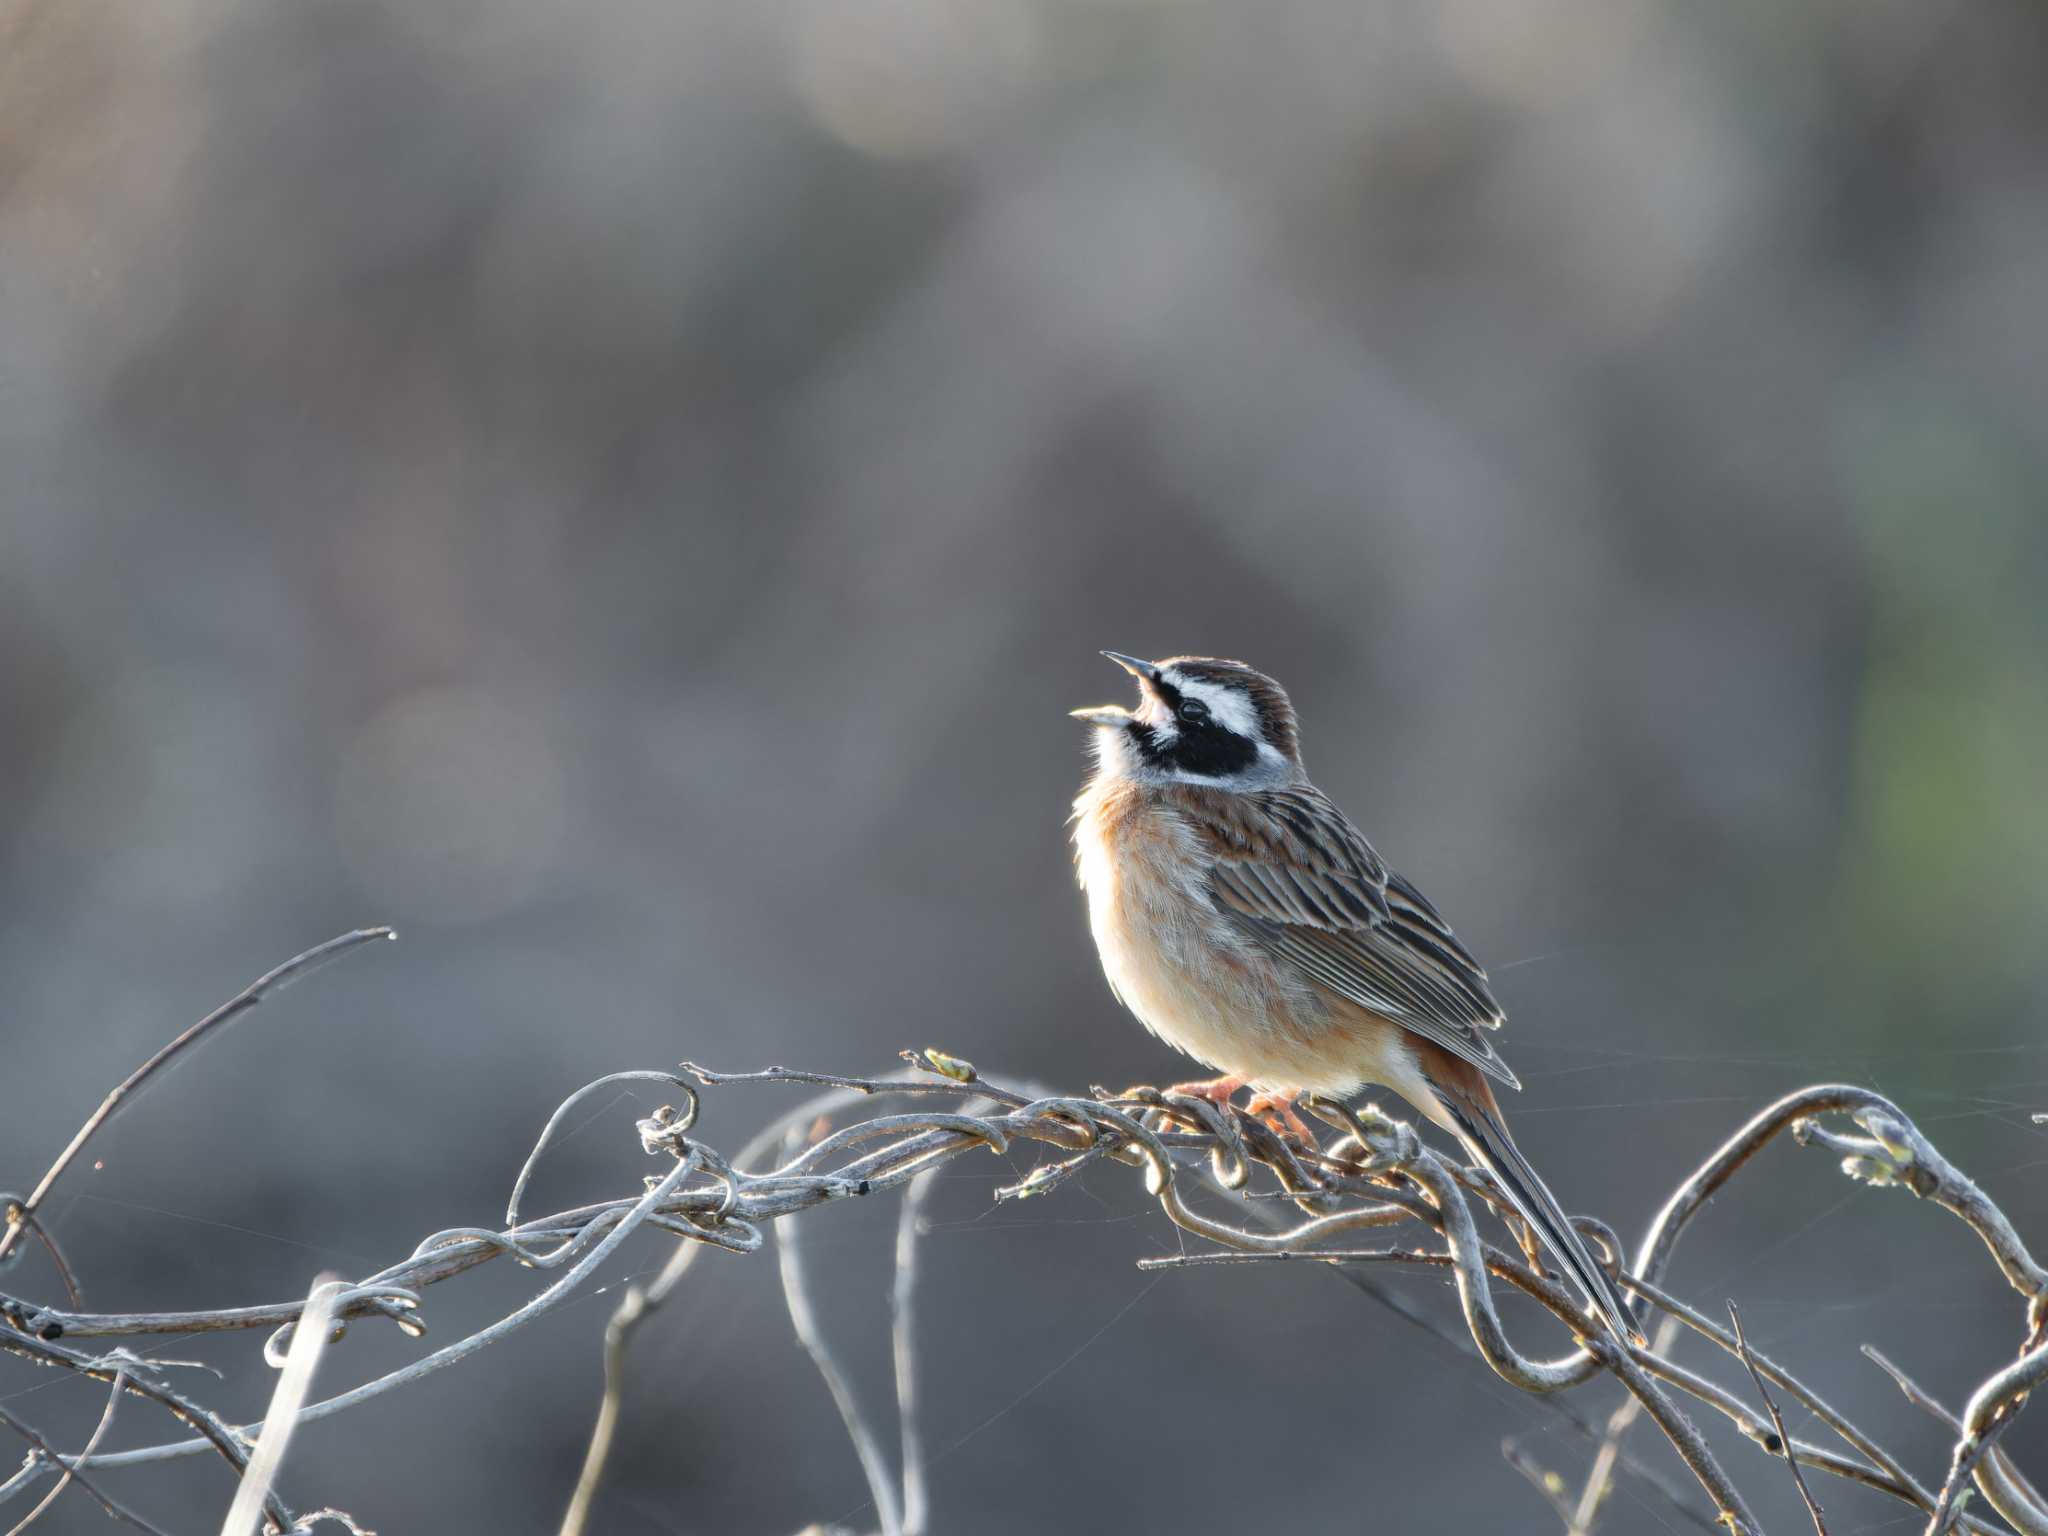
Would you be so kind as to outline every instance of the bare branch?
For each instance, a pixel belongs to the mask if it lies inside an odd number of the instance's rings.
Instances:
[[[1804,1118],[1793,1126],[1795,1137],[1803,1144],[1814,1140],[1842,1154],[1845,1174],[1877,1187],[1900,1186],[1951,1211],[1972,1227],[1991,1251],[2010,1284],[2039,1312],[2048,1296],[2048,1271],[2034,1260],[2007,1217],[1976,1184],[1951,1165],[1897,1107],[1873,1092],[1854,1090],[1859,1102],[1850,1117],[1870,1134],[1867,1139],[1840,1135]]]
[[[584,1536],[615,1440],[623,1399],[626,1348],[630,1338],[647,1316],[659,1308],[687,1272],[701,1245],[686,1243],[677,1248],[649,1287],[629,1286],[607,1325],[605,1336],[605,1387],[586,1456],[557,1536]],[[878,1090],[863,1080],[848,1080],[838,1085],[840,1091],[786,1112],[756,1136],[741,1153],[739,1162],[749,1163],[780,1141],[789,1128],[828,1105],[849,1102]],[[708,1084],[722,1076],[685,1062],[682,1067]],[[741,1081],[785,1079],[741,1075]]]
[[[630,1285],[606,1326],[604,1356],[604,1390],[584,1462],[560,1529],[560,1536],[580,1536],[586,1530],[616,1434],[622,1411],[626,1344],[632,1332],[648,1312],[655,1309],[705,1245],[685,1242],[676,1249],[662,1275],[670,1283],[655,1290]]]
[[[1996,1443],[1991,1444],[1976,1474],[1978,1487],[1995,1510],[2023,1536],[2048,1536],[2048,1502]],[[1960,1434],[1963,1424],[1894,1363],[1869,1344],[1863,1344],[1860,1351],[1888,1375],[1911,1402]]]
[[[75,1465],[66,1465],[56,1483],[25,1517],[10,1528],[5,1536],[20,1536],[48,1510],[69,1484],[77,1480],[81,1487],[87,1487],[83,1479],[78,1477]],[[89,1458],[111,1425],[118,1403],[126,1385],[126,1372],[118,1372],[110,1389],[104,1409],[78,1460]],[[93,1496],[101,1502],[110,1515],[126,1515],[94,1490]],[[41,1448],[47,1450],[38,1437],[29,1431],[29,1437]],[[8,1422],[26,1430],[9,1416]]]
[[[2042,1273],[2009,1220],[1888,1101],[1856,1087],[1826,1086],[1795,1093],[1764,1110],[1697,1169],[1668,1200],[1620,1283],[1666,1320],[1655,1350],[1620,1345],[1520,1243],[1500,1248],[1482,1240],[1476,1219],[1494,1208],[1490,1181],[1433,1153],[1408,1126],[1368,1106],[1312,1105],[1339,1133],[1323,1147],[1294,1148],[1239,1111],[1152,1090],[1078,1097],[985,1083],[969,1064],[931,1051],[911,1059],[915,1075],[862,1078],[784,1070],[728,1075],[686,1066],[700,1084],[814,1084],[827,1092],[778,1116],[733,1159],[693,1137],[696,1092],[670,1073],[611,1074],[576,1091],[554,1112],[516,1181],[504,1229],[455,1228],[427,1237],[408,1258],[328,1294],[334,1322],[380,1314],[415,1332],[424,1289],[501,1256],[560,1275],[516,1311],[408,1365],[298,1410],[298,1421],[342,1411],[454,1364],[563,1304],[618,1246],[644,1227],[680,1240],[652,1283],[628,1289],[605,1332],[605,1386],[585,1463],[562,1528],[570,1536],[585,1532],[619,1426],[631,1337],[679,1284],[700,1248],[755,1252],[769,1224],[828,1203],[909,1185],[899,1223],[892,1311],[903,1464],[894,1470],[817,1331],[805,1291],[801,1246],[786,1228],[780,1260],[796,1328],[842,1407],[884,1531],[919,1534],[929,1522],[912,1344],[919,1205],[939,1164],[961,1155],[1039,1144],[1052,1158],[999,1197],[1044,1196],[1086,1166],[1131,1167],[1175,1225],[1219,1249],[1145,1264],[1149,1269],[1260,1261],[1425,1266],[1448,1270],[1456,1280],[1462,1334],[1495,1374],[1529,1392],[1552,1397],[1604,1374],[1619,1380],[1635,1406],[1611,1418],[1594,1474],[1570,1517],[1585,1530],[1638,1410],[1669,1439],[1729,1528],[1757,1529],[1743,1495],[1672,1394],[1680,1392],[1718,1411],[1776,1460],[1853,1480],[1940,1518],[1964,1485],[2005,1476],[1993,1441],[2047,1370]],[[1679,1238],[1706,1201],[1785,1129],[1850,1157],[1856,1177],[1906,1186],[1969,1224],[2028,1303],[2029,1348],[1975,1394],[1959,1428],[1958,1471],[1939,1498],[1913,1479],[1901,1462],[1786,1370],[1662,1287]],[[664,1106],[637,1123],[643,1149],[668,1163],[639,1193],[520,1221],[520,1204],[533,1170],[576,1103],[616,1081],[664,1081],[689,1095],[683,1111]],[[273,1326],[268,1356],[299,1347],[305,1301],[184,1314],[87,1314],[0,1298],[0,1349],[105,1378],[110,1365],[54,1343],[59,1337]],[[70,1460],[91,1467],[134,1465],[217,1449],[240,1470],[249,1460],[240,1433],[179,1399],[200,1438]],[[1674,1318],[1741,1362],[1769,1417],[1719,1382],[1667,1359]],[[1549,1358],[1509,1334],[1491,1289],[1497,1279],[1531,1297],[1563,1330],[1570,1347]],[[837,1109],[886,1093],[951,1096],[958,1104],[871,1116],[801,1146],[787,1133]],[[1789,1438],[1774,1393],[1794,1398],[1846,1443],[1852,1455]],[[1344,1238],[1404,1228],[1386,1248],[1342,1249]],[[1836,1112],[1852,1116],[1863,1135],[1850,1137],[1815,1122]],[[1620,1247],[1600,1222],[1580,1223],[1614,1258]],[[273,1502],[264,1512],[280,1530],[292,1517]],[[23,1474],[0,1489],[0,1498],[37,1480]],[[1976,1532],[1992,1528],[1964,1511],[1959,1523]]]
[[[555,1250],[545,1254],[521,1253],[536,1266],[559,1264],[580,1251],[583,1257],[560,1280],[504,1318],[411,1364],[338,1395],[306,1406],[300,1416],[302,1421],[326,1417],[456,1363],[561,1305],[612,1252],[674,1196],[679,1186],[698,1166],[694,1159],[684,1159],[629,1207],[606,1206]],[[203,1433],[201,1438],[97,1456],[92,1464],[109,1467],[140,1464],[200,1453],[211,1446],[224,1452],[240,1472],[247,1457],[226,1426],[213,1421],[220,1434]],[[0,1348],[38,1358],[37,1351],[58,1352],[83,1365],[84,1359],[49,1343],[0,1332]],[[518,1250],[523,1246],[505,1234],[480,1234],[454,1239],[460,1244]],[[748,1242],[757,1247],[761,1234],[748,1226]],[[747,1225],[736,1220],[729,1224],[738,1229]],[[672,1224],[661,1229],[678,1232]]]
[[[1735,1301],[1729,1300],[1726,1304],[1739,1355],[1747,1369],[1771,1419],[1777,1441],[1818,1536],[1828,1536],[1822,1508],[1814,1499],[1791,1449],[1791,1439],[1776,1401],[1771,1395],[1749,1349]]]
[[[303,952],[254,981],[240,993],[180,1033],[114,1088],[85,1122],[25,1200],[8,1202],[6,1230],[0,1232],[0,1263],[9,1258],[22,1230],[40,1207],[53,1185],[92,1137],[157,1074],[220,1027],[261,1003],[266,997],[346,953],[375,940],[397,938],[393,928],[377,927],[344,934]]]
[[[62,1456],[39,1431],[0,1406],[0,1423],[28,1441],[32,1448],[28,1464],[0,1487],[0,1503],[5,1503],[17,1492],[26,1488],[50,1467],[62,1464]],[[162,1531],[103,1492],[73,1465],[67,1465],[60,1477],[59,1488],[64,1476],[99,1503],[109,1516],[152,1536],[166,1536]],[[120,1388],[110,1391],[110,1406],[102,1421],[108,1423],[112,1399],[119,1397]]]
[[[1595,1518],[1614,1484],[1613,1471],[1622,1459],[1622,1447],[1630,1429],[1640,1416],[1643,1406],[1634,1396],[1626,1396],[1611,1414],[1579,1498],[1566,1514],[1567,1536],[1591,1536]],[[1679,1325],[1676,1319],[1667,1316],[1660,1323],[1651,1343],[1651,1352],[1660,1356],[1668,1355],[1675,1342]]]
[[[560,1103],[546,1123],[515,1180],[507,1205],[505,1223],[508,1230],[519,1226],[518,1212],[524,1193],[541,1158],[571,1109],[592,1093],[607,1086],[626,1081],[659,1081],[680,1089],[689,1099],[688,1109],[681,1115],[680,1128],[687,1129],[695,1120],[699,1105],[697,1092],[675,1074],[660,1071],[632,1070],[607,1074],[579,1088]]]
[[[1629,1351],[1610,1338],[1591,1340],[1591,1348],[1641,1403],[1709,1494],[1720,1516],[1735,1536],[1761,1536],[1761,1529],[1739,1491],[1729,1481],[1693,1423],[1653,1385],[1648,1374]]]
[[[155,1402],[197,1434],[194,1440],[179,1443],[179,1454],[202,1454],[209,1449],[218,1453],[239,1474],[247,1468],[248,1448],[242,1437],[210,1409],[141,1373],[154,1363],[120,1350],[106,1357],[89,1357],[57,1343],[33,1337],[13,1337],[0,1332],[0,1347],[40,1364],[61,1367]],[[291,1531],[297,1522],[273,1491],[265,1497],[264,1511],[276,1531]],[[81,1455],[75,1458],[53,1457],[50,1464],[60,1469],[120,1464],[121,1455]],[[7,1492],[17,1492],[27,1485],[10,1482]]]
[[[1530,1397],[1530,1404],[1597,1449],[1596,1464],[1611,1454],[1612,1460],[1605,1464],[1627,1476],[1675,1518],[1711,1534],[1722,1529],[1684,1499],[1682,1491],[1657,1472],[1622,1450],[1607,1429],[1593,1423],[1575,1407],[1569,1393]],[[1371,1266],[1325,1265],[1355,1291],[1431,1337],[1438,1345],[1460,1359],[1478,1360],[1479,1352],[1459,1317],[1440,1316],[1398,1291],[1383,1287],[1370,1278]],[[1276,1208],[1285,1192],[1243,1188],[1243,1180],[1231,1184],[1229,1160],[1213,1157],[1208,1177],[1220,1192],[1240,1192],[1254,1218],[1271,1227],[1284,1224],[1286,1217]],[[1678,1324],[1667,1316],[1660,1325],[1654,1350],[1667,1352]],[[1641,1404],[1625,1393],[1615,1416],[1632,1420],[1641,1414]],[[1229,1254],[1220,1258],[1238,1260],[1272,1256]],[[1610,1253],[1619,1252],[1619,1244],[1604,1238]]]
[[[886,1459],[852,1389],[817,1322],[806,1285],[799,1234],[803,1224],[791,1220],[778,1227],[778,1255],[783,1294],[794,1333],[816,1367],[840,1415],[859,1462],[884,1536],[902,1536],[903,1525],[898,1493]],[[793,1138],[787,1150],[793,1154],[797,1147]]]
[[[1823,1085],[1791,1093],[1757,1114],[1682,1184],[1660,1211],[1632,1268],[1635,1274],[1654,1283],[1661,1278],[1681,1233],[1709,1198],[1780,1133],[1791,1128],[1799,1140],[1849,1147],[1856,1157],[1871,1157],[1870,1166],[1844,1170],[1872,1182],[1895,1182],[1954,1211],[1979,1232],[2012,1285],[2030,1299],[2048,1292],[2048,1273],[2036,1264],[2001,1211],[1945,1160],[1888,1098],[1851,1085]],[[1848,1113],[1881,1139],[1853,1144],[1820,1130],[1813,1117],[1828,1113]]]
[[[5,1212],[10,1222],[26,1229],[40,1244],[49,1258],[64,1288],[69,1305],[74,1308],[83,1308],[83,1292],[74,1272],[54,1237],[36,1215],[27,1208],[26,1198],[13,1190],[0,1190],[0,1212]],[[0,1260],[0,1267],[14,1261],[11,1256]],[[12,1227],[8,1233],[0,1234],[0,1240],[12,1234]]]
[[[750,1073],[719,1073],[686,1060],[680,1066],[708,1087],[745,1084],[801,1084],[838,1088],[863,1096],[881,1093],[926,1093],[986,1099],[1018,1107],[1029,1101],[1024,1096],[983,1082],[977,1076],[957,1077],[946,1076],[936,1080],[905,1075],[878,1077],[855,1077],[816,1072],[794,1071],[778,1066]],[[914,1065],[922,1066],[929,1053],[902,1053]]]
[[[349,1288],[344,1283],[324,1275],[315,1282],[291,1342],[290,1349],[265,1417],[263,1431],[248,1461],[222,1526],[222,1536],[255,1536],[265,1499],[273,1486],[320,1357],[327,1346],[335,1298]]]
[[[896,1387],[902,1468],[902,1527],[904,1536],[924,1536],[928,1515],[925,1455],[919,1423],[914,1325],[914,1301],[923,1208],[933,1187],[933,1174],[927,1173],[912,1179],[905,1189],[899,1220],[895,1253],[895,1277],[891,1293],[893,1367]]]
[[[2036,1325],[2029,1347],[2016,1361],[1984,1382],[1974,1393],[1961,1414],[1961,1430],[1953,1452],[1951,1468],[1925,1536],[1948,1536],[1965,1488],[1988,1451],[2010,1425],[2032,1389],[2048,1377],[2048,1326]]]
[[[605,1338],[605,1388],[589,1448],[558,1536],[583,1536],[615,1440],[623,1393],[626,1348],[631,1335],[659,1307],[684,1277],[700,1244],[681,1244],[646,1290],[630,1286],[607,1326]],[[964,1079],[949,1070],[939,1083],[902,1072],[882,1078],[844,1078],[830,1074],[793,1073],[779,1068],[756,1074],[717,1074],[689,1062],[682,1067],[705,1083],[828,1083],[832,1091],[803,1102],[773,1119],[744,1147],[735,1162],[749,1165],[783,1142],[791,1131],[878,1093],[951,1092],[998,1103],[1028,1106],[1030,1096],[988,1085],[963,1089],[963,1082],[976,1081],[970,1067]],[[863,1185],[817,1176],[817,1182],[835,1195],[858,1192]],[[928,1060],[939,1053],[903,1053],[915,1071],[939,1070]],[[906,1418],[906,1506],[914,1462],[909,1452],[912,1421]],[[786,1170],[762,1179],[737,1174],[732,1189],[782,1178]],[[951,1149],[962,1151],[978,1143],[967,1139]],[[926,1180],[909,1179],[913,1191]]]

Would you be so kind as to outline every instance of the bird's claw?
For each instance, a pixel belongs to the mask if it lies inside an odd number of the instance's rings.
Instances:
[[[1295,1109],[1296,1093],[1260,1092],[1246,1106],[1247,1113],[1261,1120],[1283,1138],[1310,1152],[1319,1151],[1320,1141]]]

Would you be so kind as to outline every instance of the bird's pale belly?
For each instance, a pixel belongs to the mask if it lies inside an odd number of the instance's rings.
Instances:
[[[1330,997],[1257,951],[1211,905],[1200,883],[1205,876],[1188,832],[1169,811],[1084,804],[1076,842],[1094,939],[1108,980],[1119,998],[1155,1036],[1222,1072],[1274,1089],[1309,1089],[1345,1095],[1369,1080],[1402,1089],[1416,1073],[1398,1028]]]

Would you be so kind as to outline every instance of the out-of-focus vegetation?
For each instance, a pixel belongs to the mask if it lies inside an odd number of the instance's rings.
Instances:
[[[1027,4],[1012,0],[592,4],[0,0],[0,1082],[0,1182],[24,1183],[119,1075],[238,980],[331,931],[388,919],[405,943],[271,1010],[151,1091],[51,1213],[99,1305],[211,1306],[300,1294],[316,1270],[377,1261],[464,1207],[489,1220],[532,1123],[578,1081],[674,1060],[870,1069],[927,1042],[1074,1087],[1180,1075],[1099,982],[1060,839],[1082,747],[1063,711],[1117,691],[1095,648],[1244,655],[1295,691],[1312,770],[1490,963],[1507,1007],[1521,1139],[1567,1200],[1635,1231],[1684,1162],[1760,1101],[1827,1076],[1876,1085],[2036,1226],[2048,1081],[2043,964],[2048,419],[2034,404],[2047,347],[2048,21],[2031,5],[1526,3]],[[1533,1516],[1520,1478],[1461,1449],[1554,1432],[1332,1281],[1234,1270],[1158,1283],[1124,1267],[1173,1237],[1114,1188],[1093,1219],[1023,1243],[987,1212],[996,1174],[939,1187],[919,1304],[929,1319],[936,1504],[991,1535],[1044,1528],[1048,1466],[1096,1490],[1143,1485],[1149,1519],[1203,1528],[1213,1492],[1168,1472],[1197,1444],[1290,1469],[1283,1514],[1315,1530],[1376,1518],[1484,1530]],[[1811,1349],[1822,1392],[1890,1394],[1847,1362],[1858,1338],[1939,1332],[1920,1379],[1953,1399],[2009,1341],[2005,1303],[1931,1216],[1835,1196],[1824,1169],[1788,1166],[1782,1202],[1688,1239],[1710,1305],[1733,1293],[1759,1350]],[[849,1459],[823,1452],[768,1489],[692,1448],[763,1437],[831,1445],[831,1415],[756,1280],[711,1264],[637,1388],[611,1486],[657,1530],[786,1530],[862,1497]],[[573,1480],[590,1397],[522,1395],[530,1373],[589,1388],[602,1302],[536,1330],[521,1361],[427,1384],[385,1418],[310,1426],[292,1450],[300,1488],[387,1528],[523,1528]],[[1413,1438],[1357,1434],[1325,1465],[1232,1410],[1248,1397],[1368,1424],[1380,1380],[1402,1380]],[[614,1187],[625,1106],[566,1146],[557,1191]],[[886,1273],[886,1236],[823,1215],[809,1238],[817,1260]],[[233,1341],[198,1346],[252,1412],[270,1379]],[[1886,1400],[1876,1431],[1940,1455],[1933,1429]],[[38,1422],[80,1444],[100,1406],[84,1392]],[[1880,1275],[1815,1313],[1822,1273]],[[848,1366],[881,1382],[883,1343],[868,1329]],[[206,1473],[178,1470],[190,1510],[216,1510]],[[357,1330],[366,1369],[406,1347]],[[1300,1328],[1356,1346],[1299,1357]]]

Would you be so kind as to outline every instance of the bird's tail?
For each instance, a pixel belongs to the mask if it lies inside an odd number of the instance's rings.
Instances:
[[[1483,1101],[1492,1095],[1479,1083],[1480,1098],[1431,1081],[1442,1115],[1439,1119],[1492,1175],[1518,1213],[1528,1222],[1577,1287],[1622,1341],[1642,1340],[1642,1334],[1613,1278],[1594,1259],[1552,1194],[1516,1146],[1496,1108]]]

